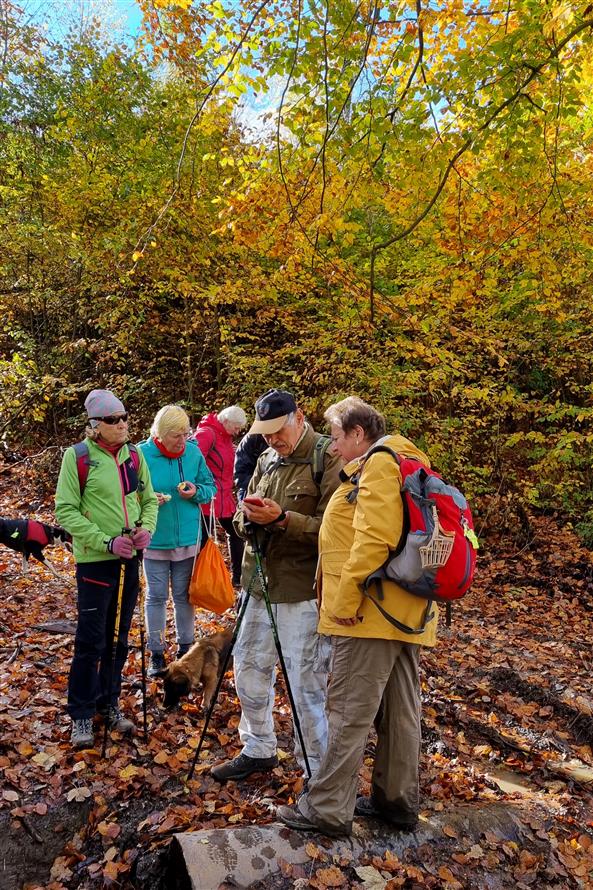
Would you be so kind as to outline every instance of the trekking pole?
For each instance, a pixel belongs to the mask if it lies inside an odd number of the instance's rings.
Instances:
[[[104,760],[106,754],[108,733],[109,729],[109,721],[112,704],[112,699],[115,669],[115,663],[120,624],[123,595],[123,591],[125,579],[125,561],[120,557],[120,565],[119,582],[116,607],[112,648],[112,655],[108,691],[107,711],[105,717],[103,743],[101,756]],[[129,535],[132,530],[128,528],[122,528],[122,535]]]
[[[255,561],[256,570],[255,575],[259,578],[263,596],[281,669],[285,682],[295,727],[302,752],[308,777],[312,775],[299,719],[279,638],[277,626],[270,603],[268,586],[263,569],[262,552],[257,537],[257,531],[255,528],[251,533],[251,540]]]
[[[291,687],[288,676],[275,621],[271,607],[266,579],[263,571],[261,550],[257,541],[257,534],[255,530],[251,534],[252,545],[255,557],[256,568],[241,603],[233,636],[207,713],[202,731],[188,775],[188,781],[192,779],[210,721],[219,693],[227,666],[234,648],[256,578],[259,578],[279,661],[286,685],[296,731],[302,751],[308,777],[311,778],[311,770]]]
[[[146,668],[145,645],[145,625],[144,602],[143,552],[142,550],[138,550],[139,568],[139,595],[138,600],[140,621],[139,619],[140,633],[141,665],[141,679],[143,722],[143,739],[146,744],[148,740],[147,717],[147,681]],[[140,519],[135,522],[136,528],[140,527],[142,523]]]
[[[251,594],[251,589],[255,578],[255,574],[249,584],[244,597],[241,601],[239,612],[230,645],[226,654],[222,669],[219,673],[217,684],[204,721],[204,725],[200,737],[188,775],[188,781],[192,779],[211,718],[222,684],[238,635],[239,631]]]

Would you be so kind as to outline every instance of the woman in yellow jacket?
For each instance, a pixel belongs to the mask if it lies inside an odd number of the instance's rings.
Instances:
[[[364,580],[383,564],[402,536],[403,522],[400,467],[389,453],[379,451],[366,459],[366,453],[378,443],[428,464],[428,458],[403,436],[386,436],[383,417],[359,398],[350,397],[331,406],[324,415],[330,425],[333,447],[345,461],[340,484],[327,506],[319,533],[321,604],[318,632],[332,636],[333,652],[332,674],[328,695],[329,741],[321,766],[295,807],[278,807],[279,820],[296,829],[321,831],[329,835],[349,835],[354,814],[380,818],[400,829],[414,829],[419,809],[418,775],[421,735],[418,660],[420,647],[436,644],[437,607],[433,604],[427,612],[428,603],[390,581],[383,581],[382,608],[401,624],[413,629],[426,628],[420,633],[409,635],[387,620],[363,590]],[[377,743],[371,797],[356,797],[358,775],[370,727],[375,720]]]

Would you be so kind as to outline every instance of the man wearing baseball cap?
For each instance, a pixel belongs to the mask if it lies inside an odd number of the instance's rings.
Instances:
[[[318,613],[314,586],[318,552],[318,534],[324,510],[339,481],[340,459],[328,450],[329,438],[316,433],[307,421],[291,393],[272,388],[255,402],[256,418],[249,431],[263,436],[268,446],[259,459],[246,496],[234,518],[236,530],[247,541],[242,564],[242,586],[252,592],[234,649],[235,682],[242,709],[239,732],[243,750],[236,758],[211,768],[211,773],[218,781],[237,780],[256,772],[269,771],[278,764],[273,715],[275,673],[277,654],[262,592],[255,574],[255,563],[250,537],[251,530],[256,529],[263,554],[269,594],[311,771],[315,774],[327,744],[327,722],[325,708],[330,640],[317,634]],[[295,755],[302,766],[304,761],[299,743],[295,737]],[[255,495],[260,504],[248,503]]]
[[[139,589],[139,551],[147,548],[156,525],[158,507],[145,458],[139,450],[128,444],[128,414],[122,402],[109,390],[96,389],[91,392],[85,402],[88,420],[84,442],[65,451],[57,484],[55,513],[58,520],[72,535],[78,593],[78,621],[68,687],[68,712],[72,720],[71,742],[74,748],[91,748],[94,743],[93,719],[96,713],[113,729],[126,734],[133,729],[133,723],[121,713],[118,702],[123,668],[128,650],[128,634]],[[119,631],[114,642],[118,603],[119,607]],[[115,658],[111,660],[115,641]]]

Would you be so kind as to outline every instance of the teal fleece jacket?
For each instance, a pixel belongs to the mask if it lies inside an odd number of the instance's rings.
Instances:
[[[107,546],[110,539],[122,534],[122,528],[133,528],[138,523],[153,533],[156,526],[158,505],[151,482],[147,464],[140,451],[138,473],[131,465],[129,446],[125,443],[120,449],[116,457],[88,438],[84,440],[89,450],[89,471],[84,491],[81,495],[76,456],[73,447],[67,448],[62,461],[55,498],[55,513],[57,521],[72,535],[74,556],[77,563],[87,563],[120,558],[108,551]]]
[[[159,507],[157,526],[148,550],[171,549],[199,544],[201,532],[201,514],[199,503],[209,503],[216,492],[216,486],[212,475],[196,442],[188,439],[184,452],[180,458],[169,458],[162,453],[151,437],[137,446],[147,462],[154,490],[162,494],[170,495],[171,499]],[[182,480],[192,482],[196,487],[196,493],[192,499],[182,499],[177,487]]]

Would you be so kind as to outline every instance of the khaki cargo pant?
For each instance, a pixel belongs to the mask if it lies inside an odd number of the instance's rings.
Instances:
[[[299,809],[307,817],[331,827],[342,827],[350,824],[353,819],[359,772],[369,731],[374,720],[378,736],[372,780],[373,802],[396,815],[405,818],[418,813],[419,803],[418,775],[421,738],[420,711],[420,691],[418,675],[419,645],[389,640],[353,638],[334,636],[332,670],[328,693],[329,738],[327,751],[306,792],[298,802]]]

